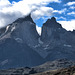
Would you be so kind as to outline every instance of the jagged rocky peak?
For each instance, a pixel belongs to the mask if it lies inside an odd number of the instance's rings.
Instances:
[[[53,18],[47,20],[47,22],[56,22],[56,18],[55,17],[51,17]]]
[[[75,30],[74,30],[70,33],[73,33],[75,36]]]
[[[34,51],[32,47],[38,44],[38,40],[39,36],[36,30],[36,26],[32,19],[30,15],[26,16],[27,17],[17,19],[16,21],[11,24],[10,24],[6,27],[4,29],[0,30],[2,34],[4,35],[0,36],[0,68],[3,68],[4,65],[4,68],[16,67],[20,67],[21,65],[21,67],[26,66],[35,66],[41,64],[43,61],[43,59],[35,50]]]
[[[63,32],[63,28],[62,28],[61,24],[60,24],[57,22],[55,17],[51,17],[53,18],[47,20],[43,25],[42,27],[41,40],[43,40],[48,39],[49,37],[49,39],[54,36],[56,35],[56,36],[61,32]],[[47,41],[48,40],[46,40],[46,41]]]
[[[5,33],[1,36],[3,36],[7,35],[8,38],[8,35],[6,34],[10,34],[10,37],[15,39],[18,43],[19,40],[22,44],[23,41],[23,43],[27,43],[28,45],[32,45],[32,46],[37,44],[38,42],[39,34],[37,33],[36,26],[32,18],[31,19],[31,14],[29,14],[29,15],[18,19],[11,24],[10,24],[6,27],[5,28]],[[2,30],[4,29],[0,30],[2,34]]]
[[[54,17],[51,18],[52,21],[56,21],[56,18]]]
[[[57,18],[53,17],[52,18],[47,20],[43,25],[46,26],[57,28],[61,28],[61,24],[57,23],[56,19]]]
[[[21,23],[24,21],[29,21],[33,23],[34,23],[33,19],[31,18],[31,14],[28,15],[22,18],[19,18],[15,21],[14,20],[14,24],[16,22]]]
[[[6,31],[13,31],[15,29],[17,29],[15,28],[19,25],[16,24],[24,23],[22,22],[28,21],[35,24],[32,18],[31,19],[31,14],[28,15],[24,17],[19,18],[12,23],[3,28],[0,29],[0,34],[1,34]]]
[[[33,23],[33,19],[32,19],[30,14],[24,18],[20,18],[16,20],[12,26],[12,30],[11,28],[12,33],[12,37],[16,39],[18,38],[21,39],[21,40],[29,45],[36,45],[38,41],[37,40],[39,37],[39,35],[36,30],[36,26],[34,22]],[[16,26],[16,24],[17,24],[17,25]]]

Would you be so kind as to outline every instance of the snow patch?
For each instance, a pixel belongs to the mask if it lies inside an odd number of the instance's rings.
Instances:
[[[43,44],[43,42],[39,39],[41,38],[38,38],[39,44]]]
[[[48,49],[48,46],[50,45],[46,45],[44,49],[44,50]]]
[[[35,44],[34,48],[40,47],[40,44],[36,45]]]
[[[72,47],[73,46],[64,44],[64,46],[68,47]]]
[[[43,49],[45,50],[49,49],[47,48],[47,47]]]
[[[8,63],[8,59],[7,59],[3,61],[2,60],[1,65],[6,65],[4,64]]]
[[[11,31],[15,31],[13,30],[17,27],[13,26],[11,30]]]
[[[7,32],[10,26],[7,26],[6,29],[5,34]]]
[[[49,45],[46,45],[47,48]]]
[[[23,43],[23,40],[19,38],[15,38],[15,40],[19,43]]]

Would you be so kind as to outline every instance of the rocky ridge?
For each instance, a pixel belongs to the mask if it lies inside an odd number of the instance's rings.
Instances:
[[[0,66],[1,70],[3,67],[4,69],[7,68],[11,68],[27,66],[30,67],[36,66],[48,61],[53,61],[59,59],[63,59],[67,58],[66,59],[75,61],[75,36],[74,31],[72,32],[68,31],[63,28],[62,28],[61,24],[58,23],[54,17],[51,17],[53,18],[47,20],[46,23],[44,23],[42,27],[42,32],[40,37],[36,30],[36,25],[32,19],[30,15],[29,15],[27,16],[26,17],[17,19],[16,21],[11,24],[10,24],[5,28],[0,30]]]
[[[3,33],[1,33],[0,40],[0,69],[14,68],[18,67],[27,66],[31,66],[29,67],[39,65],[43,63],[44,61],[42,57],[34,50],[31,48],[33,46],[37,44],[38,42],[38,40],[37,40],[39,36],[36,30],[36,26],[31,17],[30,16],[31,15],[26,16],[25,18],[21,18],[17,20],[11,24],[9,24],[6,28],[5,32]]]

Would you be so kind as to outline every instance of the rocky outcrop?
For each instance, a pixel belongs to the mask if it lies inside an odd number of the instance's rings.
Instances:
[[[53,16],[52,18],[47,20],[46,23],[43,24],[42,29],[41,39],[42,41],[46,41],[52,38],[60,39],[59,34],[61,34],[61,31],[63,34],[65,30],[62,28],[61,24],[57,23],[55,18]]]
[[[72,66],[72,67],[60,69],[58,69],[50,71],[51,70],[44,72],[40,73],[36,73],[32,75],[75,75],[75,66]]]
[[[28,16],[24,17],[26,18],[21,18],[17,20],[11,24],[6,27],[4,33],[1,34],[0,39],[0,69],[11,68],[17,67],[30,66],[35,66],[40,64],[44,62],[43,58],[34,50],[32,48],[33,46],[38,44],[38,40],[39,36],[36,30],[36,26],[32,19],[30,15]]]
[[[13,23],[9,28],[11,30],[8,32],[11,32],[11,37],[15,39],[16,41],[18,39],[23,41],[23,43],[27,43],[28,45],[32,47],[33,46],[38,44],[38,41],[37,41],[39,37],[39,35],[36,30],[36,26],[32,19],[30,15],[26,16],[25,18],[21,18],[17,20],[14,22]]]
[[[0,37],[6,30],[6,28],[1,28],[0,31]]]
[[[75,62],[70,60],[64,59],[57,59],[59,60],[49,61],[41,65],[34,67],[34,70],[39,73],[42,72],[50,70],[54,70],[59,69],[70,67],[75,65]]]
[[[71,31],[71,34],[72,32],[75,36],[75,30]]]
[[[0,31],[1,31],[0,38],[0,66],[1,66],[0,68],[7,68],[14,67],[31,66],[36,66],[47,61],[53,61],[57,59],[65,59],[65,58],[69,60],[75,60],[75,37],[74,33],[73,33],[69,31],[67,31],[63,28],[62,28],[61,24],[58,23],[54,17],[51,17],[53,18],[47,20],[46,23],[44,23],[42,27],[42,32],[40,37],[36,30],[36,26],[32,19],[30,15],[29,16],[25,16],[27,17],[17,19],[16,21],[11,24],[10,24],[5,28],[1,30]]]
[[[28,67],[17,68],[13,68],[6,70],[0,70],[0,75],[74,75],[75,73],[75,68],[74,64],[75,66],[75,62],[66,60],[67,59],[63,59],[59,60],[56,60],[52,62],[48,61],[50,62],[46,62],[46,63],[39,66],[33,67],[32,68]]]
[[[44,59],[36,52],[31,48],[28,46],[26,45],[28,44],[23,43],[25,44],[21,44],[17,42],[13,39],[9,38],[10,39],[4,39],[0,45],[0,69],[13,68],[21,67],[28,66],[30,67],[38,65],[43,63],[44,61]]]
[[[75,38],[74,40],[75,36],[74,34],[71,33],[73,32],[68,31],[63,28],[62,28],[61,24],[57,23],[55,18],[53,16],[52,18],[47,20],[46,23],[43,24],[42,28],[41,41],[43,42],[42,46],[44,46],[44,51],[45,49],[48,53],[48,55],[46,57],[46,62],[48,60],[52,60],[50,61],[58,59],[65,58],[72,60],[75,60],[74,56],[75,57],[74,53],[75,51]]]
[[[28,15],[23,18],[19,18],[15,21],[12,23],[17,23],[15,22],[20,23],[21,23],[25,21],[29,21],[35,24],[32,18],[31,19],[31,14]]]

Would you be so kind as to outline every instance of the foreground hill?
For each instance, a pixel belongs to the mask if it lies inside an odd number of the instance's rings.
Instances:
[[[50,61],[38,66],[30,68],[30,67],[14,68],[13,68],[5,70],[0,70],[0,75],[75,75],[75,65],[74,67],[75,63],[75,62],[67,60],[68,59],[60,59],[62,60],[57,60],[50,62],[52,61]],[[71,66],[72,66],[72,67],[71,68]]]
[[[75,75],[75,66],[71,67],[62,69],[58,69],[50,71],[42,72],[43,73],[31,74],[34,75]]]

